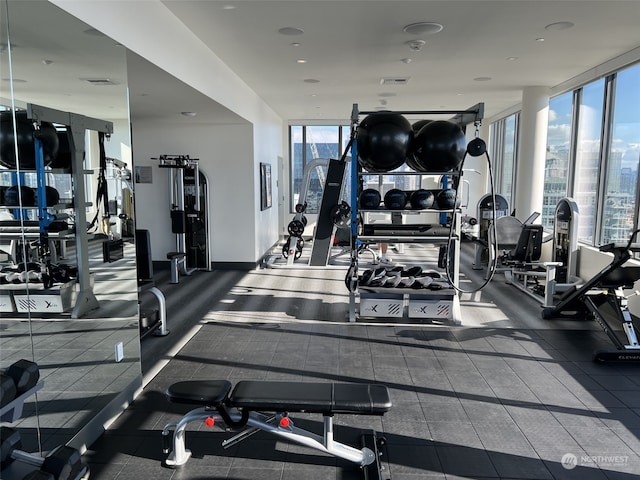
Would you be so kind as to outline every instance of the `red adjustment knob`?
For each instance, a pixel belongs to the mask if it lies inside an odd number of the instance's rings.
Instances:
[[[211,417],[209,417],[205,419],[205,422],[204,422],[207,427],[213,427],[215,423],[214,419]]]
[[[284,428],[288,428],[290,425],[290,420],[288,417],[284,417],[280,419],[279,423],[280,427]]]

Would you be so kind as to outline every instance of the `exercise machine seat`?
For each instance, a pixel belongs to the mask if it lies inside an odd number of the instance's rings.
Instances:
[[[223,380],[205,380],[203,381],[186,381],[175,383],[168,387],[165,393],[166,397],[173,403],[194,404],[215,408],[222,406],[225,402],[233,385],[229,381]]]
[[[260,411],[282,411],[333,414],[343,413],[350,414],[358,414],[381,415],[389,411],[392,405],[387,387],[383,385],[371,384],[348,384],[293,382],[263,381],[239,381],[229,397],[229,403],[234,407]]]
[[[522,262],[535,262],[540,259],[542,247],[543,227],[542,225],[526,225],[522,225],[518,241],[514,249],[509,254],[509,258]]]

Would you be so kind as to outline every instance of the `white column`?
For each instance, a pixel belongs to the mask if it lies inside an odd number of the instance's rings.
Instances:
[[[516,176],[515,202],[516,216],[523,221],[533,212],[542,212],[543,200],[544,171],[545,167],[546,153],[549,98],[549,87],[527,87],[523,89],[522,102],[522,108],[520,118],[520,135]]]

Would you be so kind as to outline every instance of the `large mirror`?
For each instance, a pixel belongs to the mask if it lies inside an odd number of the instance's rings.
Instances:
[[[26,402],[21,416],[4,415],[3,424],[19,430],[25,451],[49,450],[62,443],[81,448],[91,443],[141,384],[138,302],[134,235],[135,229],[125,48],[47,1],[0,0],[1,39],[0,44],[0,112],[2,119],[0,177],[0,367],[6,367],[23,358],[38,364],[41,382]]]

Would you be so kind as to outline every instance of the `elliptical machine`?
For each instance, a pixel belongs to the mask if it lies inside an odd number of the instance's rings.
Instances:
[[[594,319],[603,329],[615,346],[614,350],[597,351],[594,355],[594,361],[599,362],[617,361],[622,362],[640,362],[640,344],[638,340],[639,327],[635,325],[628,309],[628,300],[629,296],[625,296],[624,291],[633,288],[634,283],[640,279],[640,266],[633,266],[624,265],[632,258],[635,252],[640,252],[640,243],[633,242],[640,230],[634,230],[631,235],[629,241],[625,243],[612,243],[601,246],[600,251],[614,254],[611,263],[585,283],[579,286],[574,286],[567,291],[556,306],[543,308],[542,315],[544,319],[561,318],[579,318]],[[626,339],[620,337],[611,326],[601,308],[608,304],[613,311],[615,316],[621,323]],[[635,291],[632,295],[639,294]]]

